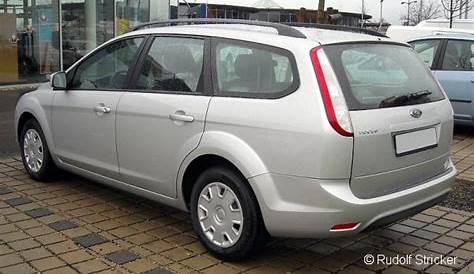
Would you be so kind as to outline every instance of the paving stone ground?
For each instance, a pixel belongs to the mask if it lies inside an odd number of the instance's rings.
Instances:
[[[52,183],[42,183],[31,180],[26,174],[18,158],[5,158],[0,160],[0,273],[10,274],[47,273],[162,273],[337,273],[474,273],[474,221],[472,213],[437,206],[385,228],[358,235],[354,237],[319,240],[313,239],[274,239],[262,254],[243,262],[235,263],[223,262],[208,254],[193,232],[186,213],[70,175]],[[455,264],[434,264],[418,265],[414,262],[402,265],[365,264],[363,258],[368,254],[393,258],[407,255],[436,257],[442,255],[456,258]],[[470,148],[464,140],[457,140],[458,154],[456,158],[461,166],[470,156],[463,157],[459,153]],[[472,165],[462,172],[469,172]]]
[[[474,128],[466,127],[456,127],[454,134],[453,144],[451,148],[451,155],[452,159],[455,164],[458,171],[458,179],[474,181]]]

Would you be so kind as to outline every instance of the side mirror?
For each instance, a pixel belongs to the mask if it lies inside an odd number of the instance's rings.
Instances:
[[[66,90],[67,86],[67,81],[66,74],[64,71],[60,71],[53,74],[51,79],[51,84],[54,90]]]

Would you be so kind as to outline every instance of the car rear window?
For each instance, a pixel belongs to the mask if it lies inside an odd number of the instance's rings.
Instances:
[[[419,104],[442,100],[444,96],[428,68],[412,49],[401,45],[381,44],[345,44],[324,46],[324,50],[331,62],[342,88],[349,110],[363,110]]]

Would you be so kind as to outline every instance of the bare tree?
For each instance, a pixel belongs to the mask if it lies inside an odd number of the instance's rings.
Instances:
[[[474,7],[474,1],[470,0],[441,0],[441,2],[444,12],[445,16],[450,20],[450,28],[452,28],[453,21],[454,17],[459,16],[461,19],[463,16],[467,17],[467,15]]]
[[[401,22],[407,22],[407,18],[409,17],[408,25],[416,25],[422,21],[430,19],[435,19],[441,17],[441,11],[442,9],[440,4],[427,0],[429,1],[424,2],[420,2],[420,4],[411,6],[409,10],[409,16],[405,14],[401,18]]]

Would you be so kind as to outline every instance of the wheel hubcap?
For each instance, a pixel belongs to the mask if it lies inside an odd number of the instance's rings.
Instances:
[[[29,129],[26,133],[24,137],[23,146],[23,151],[26,163],[31,172],[37,172],[41,169],[44,157],[43,152],[43,146],[39,133],[34,129]]]
[[[241,235],[243,226],[243,214],[240,202],[232,189],[222,183],[214,182],[204,187],[200,194],[197,207],[199,221],[204,234],[210,241],[218,246],[226,248],[232,246],[237,242]]]

